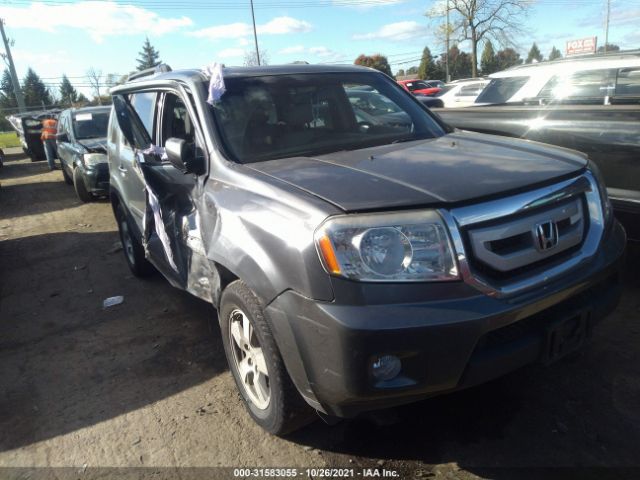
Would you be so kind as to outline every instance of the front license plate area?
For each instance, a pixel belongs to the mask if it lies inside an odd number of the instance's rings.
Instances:
[[[548,365],[555,362],[569,354],[579,349],[591,336],[591,316],[590,311],[584,311],[579,313],[552,323],[547,329],[546,334],[546,340],[542,360],[544,364]]]

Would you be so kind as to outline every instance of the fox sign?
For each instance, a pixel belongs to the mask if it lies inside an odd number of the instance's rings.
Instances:
[[[593,36],[595,37],[590,37],[568,41],[566,43],[566,55],[585,54],[596,53],[597,37]]]

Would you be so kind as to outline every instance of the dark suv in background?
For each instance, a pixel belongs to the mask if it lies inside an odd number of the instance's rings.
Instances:
[[[581,153],[536,143],[453,130],[385,74],[356,66],[292,65],[223,69],[226,91],[213,106],[206,103],[210,78],[200,70],[146,72],[112,90],[114,106],[108,139],[112,203],[127,261],[133,273],[142,277],[156,267],[172,284],[212,303],[217,309],[227,360],[250,415],[267,431],[282,435],[314,418],[313,410],[344,418],[481,383],[535,361],[552,362],[581,346],[590,336],[594,325],[616,307],[621,291],[619,273],[626,237],[614,216],[596,167]],[[381,116],[373,123],[359,118],[353,90],[367,90],[383,97],[405,120]]]
[[[74,185],[78,198],[84,202],[88,202],[98,196],[109,195],[109,170],[106,153],[106,137],[111,107],[89,107],[77,109],[69,109],[61,112],[58,119],[57,150],[65,183]]]

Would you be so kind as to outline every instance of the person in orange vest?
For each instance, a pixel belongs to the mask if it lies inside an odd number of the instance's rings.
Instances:
[[[48,115],[42,122],[42,129],[41,138],[44,148],[46,157],[50,170],[56,170],[57,168],[55,163],[56,153],[56,146],[57,122],[54,115]]]

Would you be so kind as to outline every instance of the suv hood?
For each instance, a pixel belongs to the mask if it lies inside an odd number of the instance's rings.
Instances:
[[[462,202],[503,193],[527,190],[582,170],[586,166],[587,158],[577,152],[532,142],[468,132],[457,132],[438,138],[335,153],[313,157],[296,157],[246,164],[251,168],[290,184],[327,201],[346,212],[399,207],[424,206]]]
[[[78,143],[88,150],[88,152],[93,153],[107,153],[107,140],[105,136],[101,138],[94,138],[88,139],[78,140]]]

